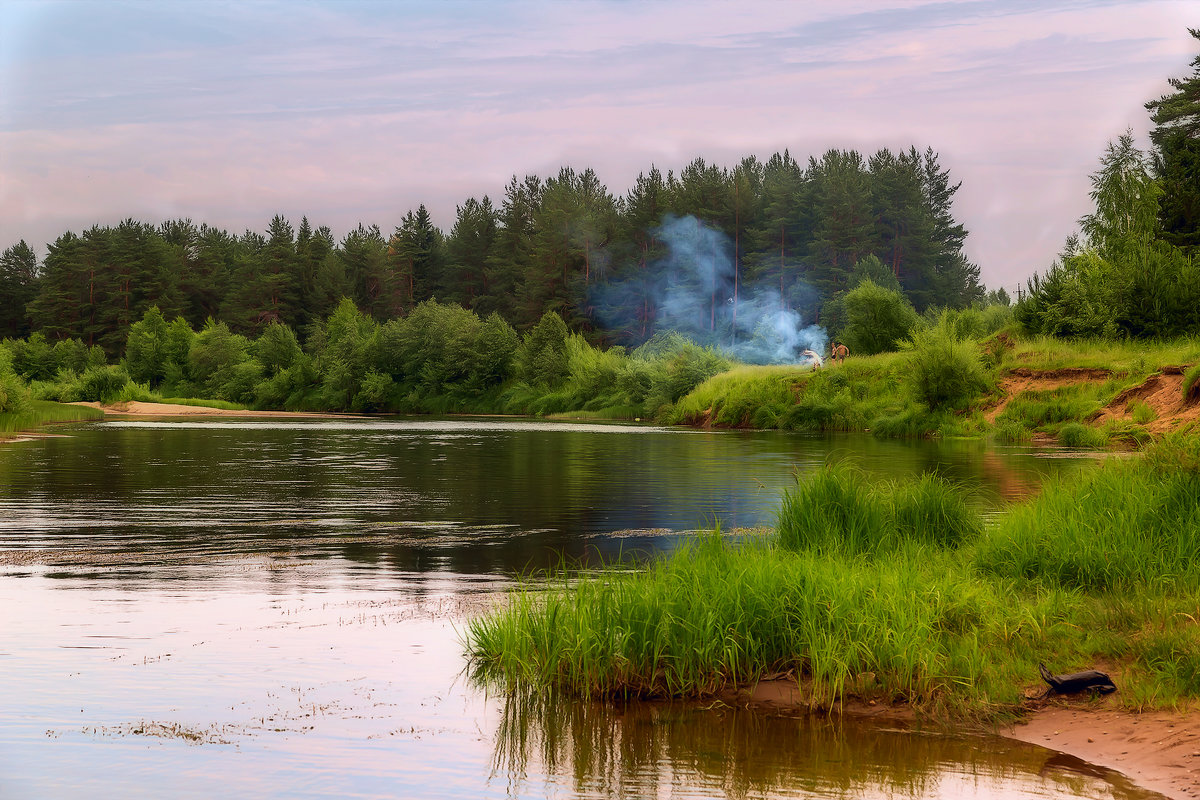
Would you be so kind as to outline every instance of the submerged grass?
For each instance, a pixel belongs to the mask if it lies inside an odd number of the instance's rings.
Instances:
[[[479,674],[514,685],[558,687],[581,696],[708,696],[777,671],[795,670],[811,704],[828,708],[850,695],[904,702],[930,716],[987,719],[1014,712],[1025,690],[1038,686],[1037,663],[1046,662],[1065,672],[1113,664],[1125,704],[1135,708],[1189,705],[1200,699],[1200,564],[1200,440],[1175,438],[1152,448],[1144,459],[1106,463],[1085,480],[1049,484],[1036,499],[984,524],[961,490],[931,475],[906,484],[871,486],[850,467],[833,467],[816,473],[783,498],[778,536],[735,543],[714,531],[638,572],[614,572],[515,591],[506,606],[471,622],[465,639]]]
[[[21,412],[0,413],[0,435],[33,430],[43,425],[97,420],[103,418],[103,412],[94,408],[33,399]]]

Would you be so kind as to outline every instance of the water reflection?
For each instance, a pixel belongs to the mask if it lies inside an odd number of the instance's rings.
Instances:
[[[993,736],[957,736],[853,719],[772,715],[735,707],[640,703],[620,705],[576,702],[542,695],[515,694],[506,698],[493,755],[493,778],[507,780],[510,794],[523,797],[539,781],[559,779],[579,796],[620,797],[673,796],[685,786],[689,797],[895,798],[947,799],[967,797],[1016,798],[1072,797],[1129,800],[1161,797],[1134,786],[1122,775],[1043,748]]]
[[[1088,468],[1089,463],[1075,459],[1046,460],[1024,449],[994,449],[981,442],[888,442],[865,436],[820,437],[771,432],[683,431],[640,427],[504,421],[408,421],[342,420],[327,422],[116,422],[77,427],[68,436],[0,447],[0,549],[42,549],[53,563],[126,563],[153,567],[235,555],[267,554],[309,558],[341,557],[377,568],[416,572],[434,569],[463,573],[504,574],[571,561],[590,563],[634,550],[654,552],[674,546],[674,534],[720,522],[726,529],[771,525],[781,491],[828,458],[852,458],[880,480],[935,470],[976,490],[980,504],[991,509],[1036,490],[1044,477]]]
[[[994,450],[979,442],[881,442],[873,439],[496,421],[349,420],[332,422],[104,423],[63,429],[71,435],[0,446],[0,604],[8,613],[0,654],[8,700],[0,710],[0,796],[17,798],[122,796],[349,797],[897,796],[922,798],[1083,796],[1142,797],[1111,776],[1047,758],[1046,751],[1000,740],[959,739],[722,709],[642,705],[617,708],[534,698],[491,697],[462,681],[461,607],[495,602],[513,574],[566,561],[580,563],[669,550],[684,532],[719,519],[726,529],[771,524],[782,489],[829,457],[851,457],[880,480],[934,470],[977,489],[980,504],[992,510],[1035,489],[1045,477],[1089,468],[1082,460],[1048,460],[1022,449]],[[211,736],[200,746],[159,734],[173,730]]]

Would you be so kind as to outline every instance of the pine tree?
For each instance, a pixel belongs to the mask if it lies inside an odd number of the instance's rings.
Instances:
[[[29,335],[30,327],[27,306],[37,295],[39,276],[36,254],[23,239],[7,249],[0,255],[0,338],[21,338]]]
[[[476,304],[476,312],[482,316],[496,312],[511,323],[519,323],[516,300],[520,292],[526,270],[532,258],[534,230],[534,219],[540,207],[543,188],[540,177],[529,175],[520,183],[514,175],[505,189],[505,197],[498,216],[499,226],[494,246],[488,256],[486,270],[489,295]]]
[[[879,239],[875,221],[870,177],[861,155],[854,151],[828,150],[820,161],[809,159],[808,178],[813,182],[814,228],[809,250],[809,258],[813,265],[812,284],[826,295],[845,289],[847,275],[860,258],[879,249]]]
[[[808,188],[803,170],[786,149],[782,154],[776,153],[764,164],[762,184],[762,212],[752,231],[753,260],[762,275],[774,274],[773,283],[777,286],[781,302],[787,307],[794,307],[806,299],[803,293],[795,291],[795,281],[803,279],[801,256],[810,237],[810,221],[805,213],[808,209],[807,194]]]
[[[953,195],[960,189],[961,182],[950,185],[949,170],[941,168],[937,154],[928,147],[922,157],[924,169],[924,192],[933,224],[930,238],[933,246],[937,279],[937,291],[930,299],[929,303],[949,307],[965,307],[983,300],[985,290],[979,280],[979,267],[968,260],[963,250],[967,234],[965,227],[956,221],[952,212]]]
[[[470,197],[464,204],[457,207],[456,222],[446,242],[445,299],[455,302],[466,308],[473,308],[489,291],[486,268],[488,256],[496,240],[498,229],[498,218],[489,198],[485,195],[482,201]]]
[[[443,271],[444,267],[443,234],[433,225],[426,207],[422,204],[415,212],[409,211],[389,242],[389,259],[398,280],[402,307],[405,314],[420,303],[432,298],[443,290]]]
[[[1191,62],[1193,70],[1191,77],[1168,79],[1174,91],[1146,104],[1155,126],[1149,135],[1155,149],[1155,170],[1163,188],[1159,213],[1163,239],[1189,253],[1200,251],[1200,55]],[[1189,29],[1190,36],[1200,41],[1200,29]]]
[[[884,148],[869,159],[872,182],[872,193],[879,234],[879,256],[903,288],[908,298],[919,311],[934,301],[937,291],[936,254],[931,239],[934,223],[924,192],[924,170],[920,154],[914,148],[897,156]]]

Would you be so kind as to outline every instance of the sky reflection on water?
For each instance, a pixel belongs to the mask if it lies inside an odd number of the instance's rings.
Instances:
[[[636,436],[600,436],[575,427],[515,431],[478,428],[460,440],[445,439],[445,427],[392,429],[356,422],[346,428],[231,424],[205,428],[134,424],[84,426],[70,438],[26,442],[0,449],[0,603],[5,619],[0,658],[6,701],[0,708],[0,796],[6,800],[100,797],[806,797],[1144,797],[1113,775],[1089,775],[1053,761],[1048,751],[1003,740],[936,736],[692,706],[610,706],[491,693],[467,680],[459,635],[464,619],[500,598],[514,573],[561,558],[669,548],[702,508],[747,525],[767,521],[780,488],[832,448],[821,438],[639,430]],[[889,475],[937,462],[982,486],[998,470],[1012,482],[1035,481],[1060,467],[1033,458],[967,450],[909,451],[865,443],[867,468]],[[990,492],[984,502],[1003,503],[1003,492]]]

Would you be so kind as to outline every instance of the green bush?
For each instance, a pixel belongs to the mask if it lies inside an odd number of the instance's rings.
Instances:
[[[132,380],[157,385],[161,384],[166,376],[168,324],[157,306],[153,306],[143,314],[141,320],[131,325],[127,337],[123,363]]]
[[[846,293],[842,299],[845,322],[841,335],[854,355],[868,355],[895,350],[899,342],[908,336],[917,323],[918,318],[911,304],[900,292],[882,288],[869,279],[864,279],[857,287]]]
[[[553,312],[546,312],[536,326],[526,334],[519,355],[519,362],[522,376],[530,385],[547,386],[555,385],[567,377],[570,368],[567,351],[567,328],[561,317]]]
[[[914,330],[903,346],[908,353],[906,365],[915,396],[932,409],[963,407],[987,388],[988,376],[983,366],[981,346],[977,342],[960,335],[955,326],[955,317],[944,312],[937,324],[927,328]]]
[[[118,366],[90,367],[80,376],[76,387],[77,395],[74,399],[78,400],[108,403],[114,402],[130,382],[129,376],[123,367]]]
[[[23,413],[29,410],[31,401],[31,394],[29,389],[13,371],[4,370],[0,364],[0,413]]]

